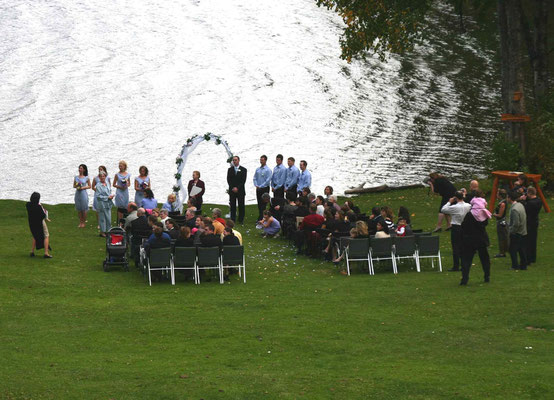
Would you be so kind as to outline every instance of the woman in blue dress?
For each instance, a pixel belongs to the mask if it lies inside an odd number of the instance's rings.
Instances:
[[[79,175],[74,177],[73,186],[76,190],[74,199],[75,201],[75,207],[78,213],[79,221],[79,228],[84,228],[86,224],[86,218],[89,207],[88,194],[87,190],[91,188],[91,184],[88,175],[88,168],[84,163],[79,166]]]
[[[269,237],[277,236],[281,228],[280,223],[276,218],[272,217],[271,212],[266,209],[263,213],[263,219],[258,222],[259,225],[264,232],[264,237]]]
[[[115,175],[114,180],[113,186],[117,189],[115,196],[115,205],[118,209],[118,221],[123,218],[123,214],[126,212],[127,206],[129,202],[129,191],[128,189],[130,185],[131,177],[127,170],[127,163],[123,160],[119,162],[119,172]]]
[[[149,172],[147,166],[141,166],[139,169],[139,176],[135,178],[134,184],[135,192],[135,202],[139,208],[144,197],[144,189],[151,189],[150,180],[148,176]]]
[[[140,207],[141,207],[147,210],[152,210],[158,207],[158,202],[154,197],[154,195],[151,189],[145,189],[144,193],[145,195],[140,205]]]
[[[106,174],[106,183],[111,186],[111,180],[108,175],[106,167],[102,165],[101,164],[98,168],[98,174],[92,181],[92,189],[95,193],[94,194],[93,201],[93,205],[92,207],[95,212],[96,210],[98,229],[99,227],[99,217],[97,205],[97,201],[96,186],[99,182],[100,181],[99,176],[102,171]]]
[[[112,198],[115,196],[111,194],[111,189],[110,185],[106,181],[107,176],[105,172],[101,171],[98,176],[99,180],[96,186],[96,192],[95,192],[97,211],[99,216],[100,236],[105,237],[107,232],[111,229],[111,209],[113,206]]]

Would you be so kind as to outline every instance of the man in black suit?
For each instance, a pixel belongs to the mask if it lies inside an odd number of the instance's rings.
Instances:
[[[131,241],[131,256],[135,261],[135,265],[138,265],[139,255],[139,250],[142,243],[142,239],[146,237],[152,233],[152,227],[148,223],[148,221],[145,215],[145,209],[140,207],[137,211],[137,218],[130,223]]]
[[[241,159],[237,156],[234,156],[232,160],[232,166],[228,169],[227,180],[229,186],[230,208],[230,215],[232,220],[236,222],[236,214],[237,200],[238,202],[238,222],[242,224],[244,220],[245,208],[245,185],[247,174],[247,169],[239,165]]]

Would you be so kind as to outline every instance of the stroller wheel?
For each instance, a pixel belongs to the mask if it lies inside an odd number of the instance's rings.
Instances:
[[[103,270],[106,272],[108,272],[108,264],[106,260],[103,262]]]

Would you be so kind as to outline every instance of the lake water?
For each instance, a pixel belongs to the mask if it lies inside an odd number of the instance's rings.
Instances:
[[[251,180],[261,154],[268,154],[271,168],[277,153],[306,160],[313,176],[312,189],[320,194],[328,183],[339,192],[363,182],[370,186],[386,183],[390,185],[417,183],[433,169],[459,178],[484,173],[482,148],[490,142],[499,122],[499,91],[493,44],[469,35],[453,34],[455,18],[449,9],[436,10],[429,18],[430,33],[427,43],[407,55],[382,62],[375,58],[350,64],[340,60],[339,37],[342,23],[334,13],[318,8],[313,0],[219,0],[145,1],[0,0],[0,198],[28,199],[32,191],[40,191],[45,203],[73,202],[72,178],[81,162],[87,164],[92,174],[103,163],[111,176],[121,158],[127,161],[134,177],[142,164],[149,166],[155,197],[164,201],[174,183],[175,159],[187,138],[210,131],[223,136],[248,170],[247,201],[255,201]],[[211,142],[201,144],[185,166],[185,177],[198,168],[207,186],[205,201],[226,203],[226,152]]]

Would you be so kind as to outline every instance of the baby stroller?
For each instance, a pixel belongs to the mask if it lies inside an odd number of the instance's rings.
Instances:
[[[115,227],[110,229],[106,236],[106,258],[103,263],[103,268],[106,273],[109,269],[109,266],[114,265],[122,265],[125,271],[129,271],[129,265],[127,255],[127,248],[128,240],[126,232],[121,228]]]

